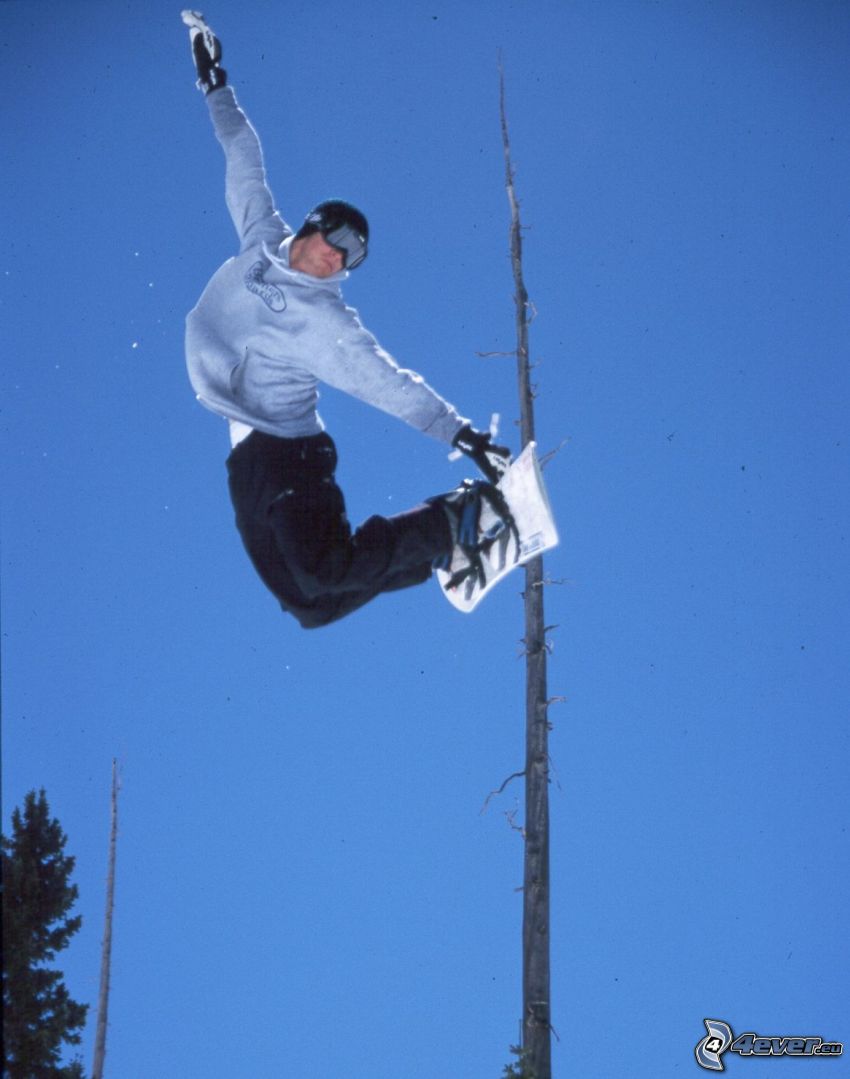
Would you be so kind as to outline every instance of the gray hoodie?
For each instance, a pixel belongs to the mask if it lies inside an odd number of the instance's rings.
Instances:
[[[294,233],[276,210],[266,180],[259,140],[228,86],[210,93],[206,98],[215,130],[226,156],[226,201],[240,239],[240,251],[217,270],[187,320],[186,353],[189,378],[201,404],[232,420],[283,438],[317,435],[324,426],[317,412],[319,381],[346,392],[448,444],[466,421],[415,372],[402,369],[361,324],[355,310],[345,305],[339,288],[346,271],[321,279],[289,268],[289,253]]]

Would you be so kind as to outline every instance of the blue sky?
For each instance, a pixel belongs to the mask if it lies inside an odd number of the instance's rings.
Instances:
[[[692,1054],[708,1016],[743,1030],[848,1041],[848,605],[850,6],[825,0],[494,2],[287,5],[249,0],[207,8],[238,96],[262,137],[272,189],[293,224],[321,197],[346,196],[369,213],[373,250],[344,293],[384,345],[482,426],[494,410],[516,446],[513,363],[476,354],[513,348],[513,311],[498,113],[497,54],[502,51],[524,232],[541,449],[564,445],[545,472],[563,541],[547,559],[551,693],[567,699],[552,709],[552,1007],[556,1077],[701,1075]],[[178,4],[0,2],[5,148],[2,263],[4,496],[2,521],[3,825],[29,789],[44,786],[76,857],[83,929],[61,960],[74,997],[96,1004],[113,756],[121,762],[119,863],[107,1074],[128,1079],[243,1076],[496,1079],[509,1059],[520,1017],[521,840],[505,814],[523,815],[517,781],[480,813],[487,794],[524,763],[521,577],[507,581],[469,618],[454,612],[432,584],[383,598],[339,624],[310,634],[282,617],[243,556],[226,496],[224,424],[195,404],[182,365],[183,319],[215,268],[236,249],[223,198],[223,164],[194,77]],[[452,485],[465,473],[436,442],[328,389],[320,409],[339,449],[350,518],[400,510]],[[847,1074],[847,1059],[787,1064],[807,1073]],[[730,1075],[760,1068],[727,1056]],[[90,1067],[94,1014],[82,1050]]]

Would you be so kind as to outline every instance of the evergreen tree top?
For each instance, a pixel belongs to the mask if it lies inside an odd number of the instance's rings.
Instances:
[[[25,796],[23,810],[13,810],[11,838],[2,837],[3,915],[3,1075],[11,1079],[56,1078],[83,1079],[80,1063],[60,1065],[61,1043],[78,1044],[88,1007],[71,1000],[60,973],[46,967],[81,927],[81,917],[68,915],[78,896],[78,888],[69,881],[76,861],[64,853],[67,838],[57,819],[52,820],[44,789],[37,794],[33,791]]]

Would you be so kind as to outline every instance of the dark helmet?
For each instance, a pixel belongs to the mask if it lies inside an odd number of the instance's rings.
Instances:
[[[330,245],[340,250],[344,255],[346,268],[353,269],[365,259],[368,252],[369,227],[366,217],[351,204],[342,200],[333,199],[321,202],[309,212],[303,224],[296,235],[299,238],[319,231]]]

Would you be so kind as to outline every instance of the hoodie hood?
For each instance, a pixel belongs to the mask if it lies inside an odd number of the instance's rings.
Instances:
[[[270,262],[288,281],[313,288],[326,289],[334,294],[339,294],[341,285],[349,276],[349,270],[343,269],[327,277],[320,278],[291,268],[290,263],[291,246],[295,239],[295,235],[289,235],[276,248],[266,241],[263,245],[263,252]]]

